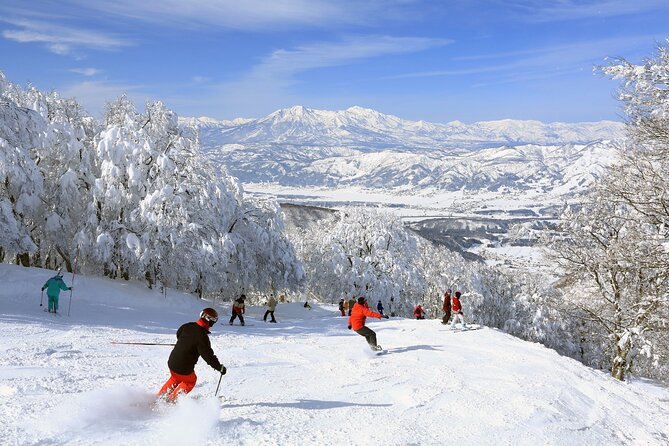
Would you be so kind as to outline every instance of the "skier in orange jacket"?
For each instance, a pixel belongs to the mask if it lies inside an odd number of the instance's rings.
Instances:
[[[354,305],[348,320],[348,328],[352,329],[362,336],[365,337],[372,350],[379,351],[383,349],[377,344],[376,333],[365,325],[366,317],[384,318],[388,319],[388,315],[384,316],[369,309],[366,299],[363,297],[359,297],[357,301]]]

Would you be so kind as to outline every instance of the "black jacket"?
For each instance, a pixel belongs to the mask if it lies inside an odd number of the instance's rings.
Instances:
[[[168,362],[169,369],[178,374],[187,375],[194,372],[194,367],[200,356],[214,369],[220,370],[222,366],[212,349],[208,335],[209,331],[195,322],[191,322],[183,325],[177,330],[177,342],[170,355]]]

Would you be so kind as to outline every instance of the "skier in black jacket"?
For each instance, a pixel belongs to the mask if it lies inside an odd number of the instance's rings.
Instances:
[[[177,397],[182,393],[189,393],[195,386],[197,379],[194,369],[195,364],[200,356],[213,368],[222,374],[226,374],[226,368],[219,361],[212,349],[208,335],[210,333],[209,329],[218,321],[218,313],[213,308],[205,308],[200,314],[198,321],[184,324],[177,330],[177,342],[170,355],[168,361],[170,376],[158,393],[158,397],[165,397],[168,401],[175,402]]]

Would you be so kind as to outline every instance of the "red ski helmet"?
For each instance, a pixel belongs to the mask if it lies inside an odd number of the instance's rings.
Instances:
[[[210,327],[211,327],[216,323],[218,319],[218,315],[215,309],[211,308],[204,308],[200,314],[200,319],[201,319],[207,322]]]

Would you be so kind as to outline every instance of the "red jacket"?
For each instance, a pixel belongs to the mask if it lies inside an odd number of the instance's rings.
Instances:
[[[444,297],[443,307],[442,307],[444,312],[450,312],[451,310],[451,298],[449,294],[445,294]]]
[[[348,323],[353,330],[358,330],[362,328],[365,324],[366,318],[367,316],[381,319],[383,317],[378,313],[371,310],[366,306],[355,303],[349,317]]]
[[[457,297],[453,296],[452,301],[452,309],[454,313],[460,313],[462,309],[460,301],[461,300]]]
[[[416,306],[416,307],[414,311],[414,316],[419,317],[423,316],[424,312],[424,311],[420,305]]]

